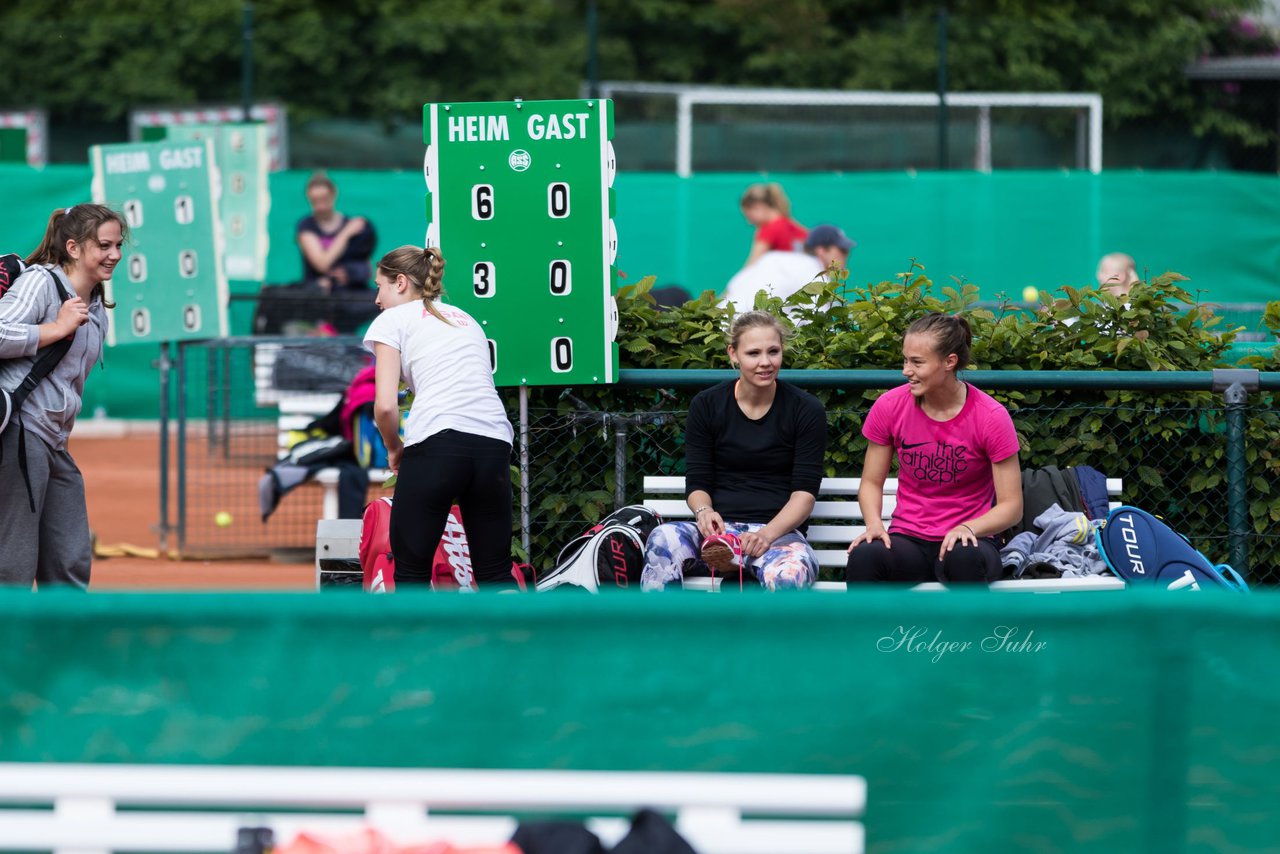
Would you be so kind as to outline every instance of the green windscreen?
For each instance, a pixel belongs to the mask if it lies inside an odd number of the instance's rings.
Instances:
[[[869,852],[1117,851],[1176,852],[1271,850],[1280,834],[1274,729],[1280,706],[1280,596],[1148,592],[1070,594],[916,593],[876,590],[850,594],[393,595],[1,595],[0,750],[6,761],[589,769],[860,774],[869,784],[865,821]]]
[[[25,164],[27,159],[26,148],[26,130],[22,128],[0,128],[0,163],[10,163]]]

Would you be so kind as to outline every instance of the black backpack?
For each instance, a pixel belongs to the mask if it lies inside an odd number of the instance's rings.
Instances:
[[[594,593],[602,586],[611,585],[626,588],[638,583],[644,564],[644,545],[649,535],[663,521],[656,512],[642,505],[628,505],[616,511],[569,543],[561,550],[554,568],[537,580],[536,587],[539,592],[565,585],[577,586]]]
[[[30,507],[34,513],[34,502],[26,466],[25,433],[17,416],[24,402],[34,388],[47,376],[69,351],[75,337],[74,333],[38,351],[29,374],[12,391],[0,388],[0,434],[15,419],[19,421],[19,463],[26,485]],[[27,269],[21,258],[15,254],[0,256],[0,300],[6,295],[16,280]],[[53,281],[62,301],[68,301],[72,296],[58,275],[46,269],[46,273]]]

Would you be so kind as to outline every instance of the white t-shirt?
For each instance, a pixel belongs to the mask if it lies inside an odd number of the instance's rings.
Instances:
[[[721,305],[733,301],[738,312],[744,312],[752,309],[757,291],[764,290],[772,296],[784,299],[790,296],[820,276],[824,270],[821,262],[815,257],[803,252],[769,251],[739,272],[730,280],[721,296]]]
[[[435,306],[450,323],[443,323],[428,311],[420,299],[383,311],[371,324],[364,338],[364,346],[373,352],[375,343],[387,344],[400,352],[402,374],[415,397],[406,422],[404,442],[407,447],[447,429],[512,442],[513,429],[493,383],[487,342],[480,325],[463,310],[436,301]]]

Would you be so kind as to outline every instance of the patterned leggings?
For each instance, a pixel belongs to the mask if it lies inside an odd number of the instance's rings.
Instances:
[[[645,548],[645,564],[641,578],[642,590],[660,590],[672,583],[680,584],[685,575],[701,565],[700,554],[702,539],[695,522],[672,522],[662,524],[649,535]],[[761,585],[768,590],[810,587],[817,578],[819,566],[817,558],[804,536],[794,530],[774,541],[760,558],[746,558],[747,565],[755,574]],[[762,528],[762,524],[726,523],[726,530],[739,535]]]

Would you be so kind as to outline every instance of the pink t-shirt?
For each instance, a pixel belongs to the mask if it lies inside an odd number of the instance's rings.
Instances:
[[[916,402],[907,384],[885,392],[872,406],[861,431],[870,442],[895,448],[898,467],[897,501],[889,531],[940,541],[952,527],[988,512],[996,500],[992,464],[1016,455],[1020,447],[1009,412],[990,396],[970,384],[962,411],[949,421],[936,421],[927,416]]]

